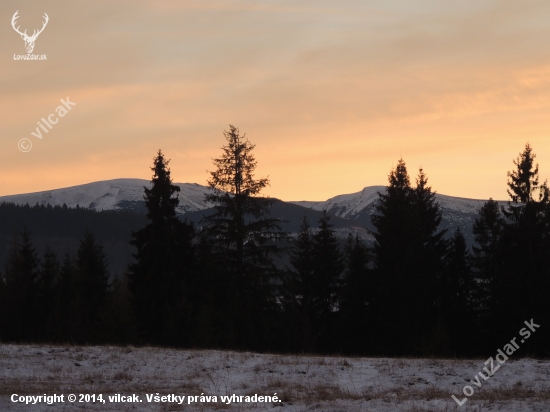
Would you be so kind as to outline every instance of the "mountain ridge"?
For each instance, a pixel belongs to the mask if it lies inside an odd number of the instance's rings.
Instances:
[[[146,213],[143,191],[143,187],[150,187],[151,182],[144,179],[122,178],[95,182],[63,188],[24,194],[1,196],[0,202],[10,202],[21,205],[66,205],[70,208],[83,207],[98,211],[119,210],[132,210],[139,213]],[[279,201],[287,205],[287,210],[291,210],[293,220],[297,214],[289,205],[301,206],[319,212],[323,210],[339,218],[349,220],[353,227],[359,226],[371,231],[374,229],[370,217],[374,212],[379,199],[378,192],[384,193],[386,186],[367,186],[360,191],[352,193],[337,195],[324,201]],[[487,200],[456,197],[436,193],[436,199],[440,205],[443,217],[441,227],[451,232],[457,227],[461,228],[469,244],[474,243],[471,228],[479,210]],[[198,212],[210,210],[213,206],[205,201],[205,194],[211,191],[209,187],[194,183],[173,183],[180,188],[179,197],[180,203],[176,211],[182,216],[188,214],[191,219],[198,221]],[[505,200],[498,203],[505,204]]]
[[[0,202],[9,202],[21,205],[27,204],[32,205],[38,204],[43,205],[61,206],[65,203],[70,209],[78,206],[98,211],[105,210],[133,210],[145,213],[144,194],[143,188],[151,185],[150,180],[129,178],[114,179],[94,182],[62,188],[23,194],[0,196]],[[180,188],[180,204],[177,209],[180,214],[205,209],[213,206],[204,201],[204,195],[210,190],[207,186],[203,186],[195,183],[173,183]]]

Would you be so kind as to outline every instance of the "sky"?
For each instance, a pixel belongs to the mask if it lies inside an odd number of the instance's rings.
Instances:
[[[116,178],[151,178],[150,166],[159,148],[170,158],[173,181],[205,184],[225,141],[223,131],[233,124],[256,145],[257,177],[269,176],[271,184],[263,194],[286,200],[324,200],[335,195],[356,192],[367,186],[387,184],[387,175],[402,156],[413,179],[422,166],[433,189],[442,194],[479,199],[506,199],[507,172],[527,142],[535,148],[542,181],[550,176],[550,1],[541,1],[339,0],[261,0],[51,1],[1,1],[0,8],[0,195],[27,193]],[[26,55],[25,42],[10,24],[15,11],[19,11],[16,26],[30,34],[42,27],[45,12],[50,19],[36,40],[33,54],[48,57],[40,61],[14,60],[19,55]],[[46,134],[37,123],[51,114],[57,121]],[[75,104],[62,118],[55,111],[66,98]]]

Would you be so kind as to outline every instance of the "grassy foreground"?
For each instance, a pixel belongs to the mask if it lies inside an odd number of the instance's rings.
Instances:
[[[91,347],[33,345],[0,345],[0,411],[75,411],[79,410],[118,411],[242,410],[249,411],[272,409],[291,411],[438,411],[550,411],[550,361],[528,359],[508,360],[487,380],[479,379],[480,386],[469,382],[486,366],[483,359],[469,360],[403,359],[273,355],[244,352],[96,346]],[[10,401],[13,396],[65,394],[64,402],[50,406],[45,403],[28,404]],[[105,402],[68,402],[67,394],[102,394]],[[463,389],[465,385],[471,386],[475,392],[460,408],[451,396],[464,399]],[[276,402],[245,402],[245,397],[254,395],[276,397]],[[117,393],[123,396],[136,394],[141,402],[115,402]],[[237,395],[230,400],[221,396]]]

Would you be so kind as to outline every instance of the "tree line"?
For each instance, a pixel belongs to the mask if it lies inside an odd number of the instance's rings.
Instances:
[[[129,243],[131,239],[131,232],[143,227],[147,223],[146,214],[131,210],[96,211],[77,206],[73,208],[62,205],[57,206],[45,205],[18,205],[11,203],[0,203],[0,273],[5,267],[8,253],[13,247],[14,237],[21,237],[21,233],[25,228],[32,229],[31,237],[33,245],[40,257],[48,250],[55,253],[62,260],[67,253],[76,254],[79,244],[79,240],[83,238],[87,230],[92,229],[94,237],[102,242],[103,247],[109,262],[109,268],[112,276],[120,277],[126,269],[130,261],[133,248]]]
[[[205,199],[215,206],[215,212],[204,217],[198,227],[176,216],[179,186],[173,185],[168,161],[160,150],[154,159],[152,185],[144,190],[148,224],[132,233],[133,260],[122,279],[110,279],[106,258],[101,245],[90,231],[84,235],[75,257],[68,255],[61,261],[49,250],[39,260],[26,231],[12,248],[0,282],[0,339],[7,341],[142,344],[284,352],[340,353],[364,355],[467,356],[487,355],[505,344],[531,319],[542,327],[520,346],[520,353],[548,357],[550,304],[546,296],[550,288],[550,191],[546,182],[540,182],[532,148],[528,143],[514,162],[515,169],[508,173],[509,202],[504,207],[490,198],[481,208],[473,226],[475,244],[470,250],[459,228],[452,234],[440,228],[441,210],[422,168],[412,184],[405,163],[401,158],[389,175],[385,192],[380,194],[372,218],[374,243],[371,247],[357,235],[349,234],[345,246],[341,248],[326,211],[314,228],[304,216],[299,232],[292,235],[281,230],[281,221],[269,213],[272,200],[261,195],[270,180],[255,177],[254,145],[231,125],[220,157],[215,159],[208,183],[211,191]],[[287,256],[286,265],[277,264],[276,257]]]

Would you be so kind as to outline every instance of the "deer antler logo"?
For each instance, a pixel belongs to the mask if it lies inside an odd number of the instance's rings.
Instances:
[[[25,42],[25,46],[28,53],[32,53],[34,48],[36,39],[46,26],[49,20],[48,16],[45,12],[44,16],[45,20],[41,29],[39,30],[34,30],[33,35],[29,37],[26,32],[19,31],[19,26],[17,27],[15,26],[16,20],[19,16],[18,15],[18,11],[16,11],[12,18],[11,24],[14,30],[21,35],[22,38]]]

